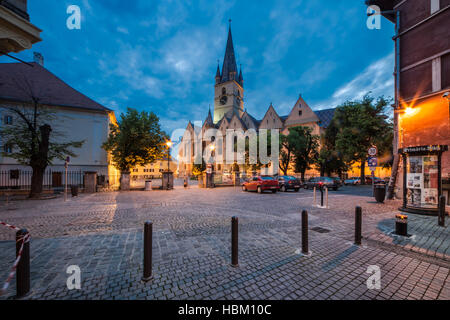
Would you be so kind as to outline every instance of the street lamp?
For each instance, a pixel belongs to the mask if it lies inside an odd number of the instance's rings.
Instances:
[[[168,148],[168,170],[166,171],[170,172],[170,155],[171,147],[173,146],[173,142],[169,140],[166,144]]]

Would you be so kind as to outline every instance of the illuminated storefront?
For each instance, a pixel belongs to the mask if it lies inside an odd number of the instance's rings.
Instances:
[[[448,150],[448,145],[438,145],[434,146],[422,146],[403,148],[398,151],[402,155],[403,161],[403,205],[400,210],[407,212],[433,215],[437,215],[438,210],[439,198],[443,194],[442,185],[442,171],[441,164],[442,154]]]

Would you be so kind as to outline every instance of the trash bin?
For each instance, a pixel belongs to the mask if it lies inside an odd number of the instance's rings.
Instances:
[[[408,236],[408,215],[398,214],[396,216],[396,229],[395,233],[398,235],[403,236]]]
[[[375,187],[374,192],[375,197],[376,201],[380,203],[384,203],[386,195],[386,185],[382,184],[377,184],[373,187]]]
[[[78,195],[78,186],[76,186],[72,185],[71,187],[71,191],[72,197],[77,197]]]
[[[145,183],[145,191],[152,191],[152,180],[147,180]]]

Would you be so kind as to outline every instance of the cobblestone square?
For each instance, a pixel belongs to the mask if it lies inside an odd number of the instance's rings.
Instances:
[[[306,191],[271,194],[244,193],[238,188],[199,189],[195,187],[186,189],[179,187],[172,191],[133,192],[85,194],[64,203],[62,196],[49,200],[0,202],[0,221],[28,229],[31,234],[31,293],[24,299],[120,299],[182,300],[205,299],[209,300],[286,299],[306,300],[431,299],[450,299],[450,235],[448,227],[437,227],[437,217],[409,215],[409,239],[393,235],[395,216],[401,203],[395,200],[380,205],[372,199],[370,187],[346,187],[329,195],[330,209],[323,209],[313,206],[313,192]],[[5,281],[15,258],[14,232],[2,227],[0,231],[0,280]],[[141,282],[143,270],[143,226],[146,221],[153,221],[153,281],[146,283]],[[239,217],[239,268],[231,268],[231,219],[234,215]],[[301,255],[301,210],[309,211],[309,233],[310,255]],[[353,245],[355,210],[356,205],[363,208],[363,241],[361,246]],[[73,264],[81,268],[81,290],[68,290],[66,269]],[[381,273],[381,289],[368,289],[369,266],[379,266]],[[15,278],[7,291],[0,299],[13,299],[15,292]]]

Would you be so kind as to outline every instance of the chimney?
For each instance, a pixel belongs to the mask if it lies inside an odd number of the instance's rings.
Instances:
[[[44,67],[44,58],[42,54],[38,52],[34,52],[34,62],[38,64],[43,67]]]

